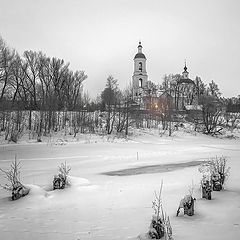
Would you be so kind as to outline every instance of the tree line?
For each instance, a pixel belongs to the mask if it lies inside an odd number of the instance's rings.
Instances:
[[[53,111],[66,109],[70,110],[74,110],[83,104],[82,101],[82,83],[88,76],[82,71],[72,71],[69,67],[70,63],[65,63],[64,60],[53,57],[52,58],[41,52],[37,52],[29,50],[24,52],[22,56],[13,49],[9,48],[2,38],[0,36],[0,106],[1,110],[51,110]]]
[[[84,72],[79,70],[74,72],[69,68],[70,64],[61,59],[54,57],[49,57],[42,52],[26,51],[21,55],[13,49],[9,48],[2,38],[0,39],[0,130],[5,132],[5,139],[16,141],[25,130],[29,130],[33,138],[37,136],[38,140],[54,131],[64,131],[76,136],[78,132],[83,133],[87,132],[109,134],[115,132],[125,135],[129,135],[129,127],[148,128],[162,126],[163,131],[168,131],[170,136],[178,126],[177,121],[189,121],[193,123],[196,131],[202,131],[208,134],[214,134],[219,132],[223,123],[222,116],[224,116],[225,125],[232,129],[236,126],[239,116],[240,109],[240,97],[227,99],[223,98],[218,86],[213,80],[208,85],[202,81],[200,77],[196,77],[193,84],[179,84],[180,74],[165,75],[162,82],[157,85],[151,83],[145,93],[145,102],[149,105],[146,110],[142,111],[134,100],[131,86],[123,90],[119,88],[117,80],[110,74],[107,79],[105,87],[95,100],[89,98],[88,94],[83,92],[83,83],[87,76]],[[201,111],[182,111],[184,103],[188,105],[201,105]],[[158,103],[154,105],[152,99],[160,93],[165,93],[158,98]]]

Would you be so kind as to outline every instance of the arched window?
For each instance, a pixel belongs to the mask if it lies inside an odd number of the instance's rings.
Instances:
[[[142,79],[140,77],[139,82],[139,87],[142,88]]]
[[[139,69],[142,73],[142,62],[139,62]]]

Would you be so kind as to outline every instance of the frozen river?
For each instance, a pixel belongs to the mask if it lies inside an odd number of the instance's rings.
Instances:
[[[240,140],[224,140],[201,135],[194,136],[189,134],[178,135],[172,138],[156,136],[144,133],[127,141],[123,140],[106,141],[99,137],[92,137],[90,141],[81,141],[60,145],[41,143],[6,145],[0,146],[0,168],[7,169],[16,154],[21,163],[21,175],[24,183],[32,185],[30,195],[14,202],[8,200],[9,193],[0,189],[0,233],[1,239],[30,239],[39,240],[43,239],[66,240],[102,239],[107,240],[122,239],[134,239],[141,233],[147,232],[151,217],[153,213],[151,206],[155,191],[159,188],[161,180],[163,180],[163,205],[172,223],[174,239],[202,239],[238,239],[240,235]],[[198,171],[198,165],[203,161],[213,157],[223,155],[228,157],[228,164],[231,168],[231,174],[223,192],[214,192],[212,201],[202,200],[199,187],[201,175]],[[60,164],[66,161],[72,168],[70,174],[72,176],[73,186],[62,191],[46,191],[50,186]],[[197,200],[195,214],[192,218],[181,215],[175,218],[176,211],[180,200],[187,192],[193,180],[195,186],[194,194]],[[0,179],[2,184],[5,180],[1,174]]]

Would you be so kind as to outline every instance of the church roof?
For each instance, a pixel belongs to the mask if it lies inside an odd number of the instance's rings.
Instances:
[[[179,84],[185,83],[190,84],[195,84],[194,81],[190,80],[192,79],[186,78],[181,78],[176,82]]]
[[[145,55],[142,53],[137,53],[134,58],[134,59],[138,58],[142,58],[146,59]]]
[[[166,90],[158,97],[161,98],[166,98],[167,97],[172,99],[173,98]]]

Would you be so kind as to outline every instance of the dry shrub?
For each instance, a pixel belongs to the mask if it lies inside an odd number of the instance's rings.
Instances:
[[[15,200],[28,194],[29,193],[29,189],[27,188],[21,183],[20,178],[20,162],[17,162],[17,158],[15,155],[15,159],[11,164],[10,169],[6,171],[0,168],[0,170],[4,175],[4,176],[7,181],[8,182],[4,185],[0,185],[3,189],[7,190],[12,192],[12,200]]]
[[[56,175],[54,176],[53,185],[53,189],[64,189],[66,185],[69,185],[69,182],[67,180],[68,175],[71,169],[71,167],[67,165],[66,161],[65,163],[61,163],[61,165],[57,168],[59,168],[58,171],[59,171],[58,175]]]
[[[230,174],[230,167],[227,167],[227,158],[224,156],[219,157],[215,156],[217,157],[210,159],[210,165],[212,174],[219,174],[221,179],[221,184],[223,185],[229,176]]]
[[[164,213],[162,202],[162,196],[161,198],[162,192],[163,183],[162,181],[159,192],[158,194],[155,190],[155,197],[152,203],[152,207],[154,211],[154,214],[152,218],[148,235],[150,238],[151,239],[159,239],[163,237],[167,240],[171,240],[173,239],[172,234],[172,229],[169,217],[166,213]]]
[[[20,178],[20,162],[17,162],[17,159],[15,155],[15,160],[12,162],[9,170],[4,171],[1,167],[0,170],[4,175],[4,176],[8,183],[4,184],[6,185],[1,185],[2,188],[9,191],[12,191],[16,186],[21,185]]]

